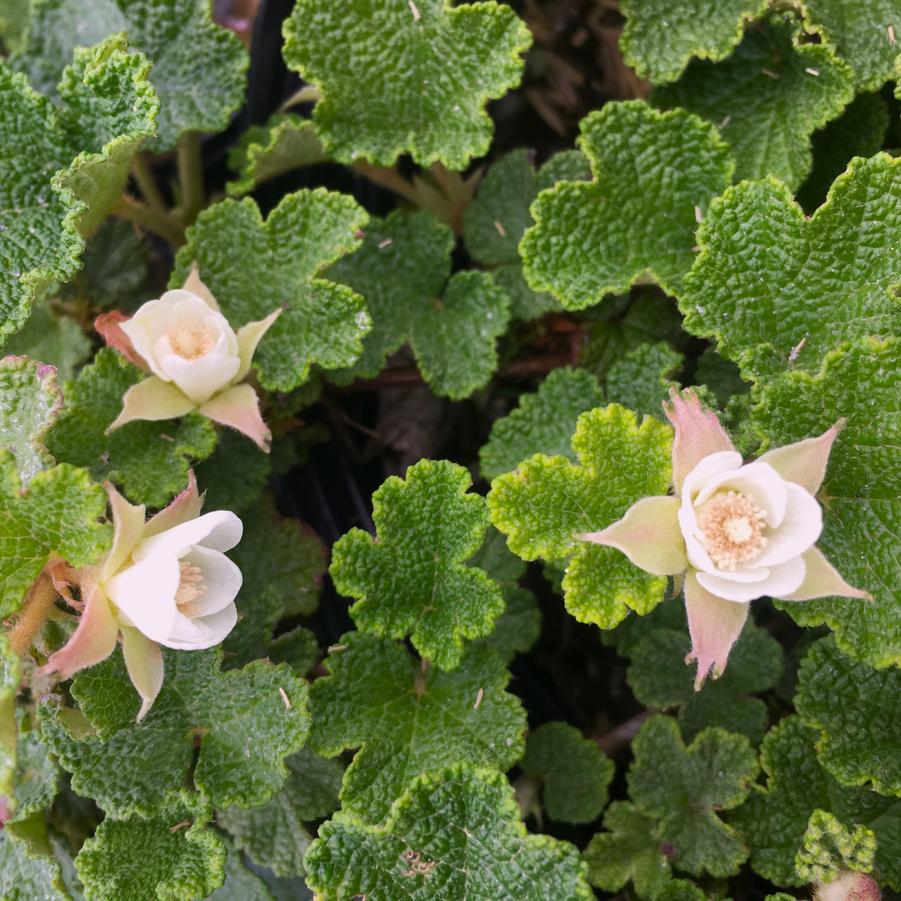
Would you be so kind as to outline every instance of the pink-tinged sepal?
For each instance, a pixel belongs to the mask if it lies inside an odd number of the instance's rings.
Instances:
[[[203,503],[203,495],[199,494],[196,478],[193,470],[189,470],[188,477],[188,483],[185,489],[171,501],[169,505],[149,519],[144,527],[142,538],[147,538],[151,537],[200,516]]]
[[[812,547],[802,555],[806,568],[804,579],[797,590],[789,594],[779,596],[779,600],[804,601],[822,597],[837,597],[854,598],[872,601],[873,597],[870,593],[850,585],[832,565],[817,547]]]
[[[133,627],[122,626],[123,655],[129,677],[143,701],[135,721],[140,722],[150,710],[161,688],[163,680],[163,661],[160,646]]]
[[[664,411],[675,431],[672,454],[673,472],[673,482],[677,493],[680,493],[685,478],[703,458],[718,452],[735,450],[729,437],[721,425],[715,413],[703,409],[696,393],[689,388],[681,393],[671,388],[669,402],[664,404]]]
[[[847,421],[841,418],[837,423],[818,437],[807,439],[769,451],[760,457],[760,461],[767,463],[785,480],[801,486],[812,495],[816,494],[822,484],[833,444]]]
[[[163,381],[156,376],[152,376],[128,389],[123,398],[123,408],[116,420],[108,427],[107,434],[132,421],[158,421],[180,417],[196,409],[196,405],[173,384]]]
[[[144,359],[137,352],[131,340],[122,328],[122,324],[129,321],[129,317],[118,311],[107,312],[95,317],[94,328],[103,339],[106,345],[122,354],[132,364],[145,371],[150,371]]]
[[[107,482],[104,486],[108,496],[114,527],[113,543],[109,552],[102,564],[100,575],[103,581],[112,576],[126,561],[135,547],[141,539],[144,527],[145,505],[132,505],[122,496],[111,482]]]
[[[749,604],[725,600],[710,593],[700,585],[693,571],[688,571],[685,580],[685,602],[692,648],[685,662],[697,661],[697,671],[694,686],[696,691],[700,689],[709,674],[716,678],[724,671],[732,648],[739,637],[748,616]]]
[[[63,648],[51,655],[42,670],[46,674],[58,673],[61,679],[67,679],[80,670],[100,662],[108,657],[115,647],[118,630],[118,625],[104,591],[100,586],[83,584],[84,606],[77,628]]]
[[[599,532],[581,534],[576,537],[582,540],[615,548],[626,555],[633,564],[645,571],[655,575],[677,575],[687,568],[688,563],[685,551],[685,544],[678,522],[679,499],[671,496],[656,496],[642,499],[633,505],[622,518]]]
[[[271,439],[271,433],[262,418],[259,407],[259,400],[254,390],[250,385],[242,384],[230,388],[206,402],[200,408],[200,412],[216,422],[241,432],[257,444],[263,451],[268,453]]]
[[[239,349],[240,367],[234,379],[235,382],[241,381],[249,372],[253,356],[260,341],[281,314],[282,310],[278,309],[262,320],[248,323],[237,331],[237,337]]]

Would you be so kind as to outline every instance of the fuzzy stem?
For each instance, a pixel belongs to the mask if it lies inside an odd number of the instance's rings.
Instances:
[[[20,656],[25,654],[38,634],[54,608],[57,593],[47,573],[42,573],[30,590],[19,616],[9,634],[9,640],[12,651]]]
[[[186,227],[192,224],[203,207],[204,199],[203,170],[200,135],[197,131],[186,131],[178,139],[176,149],[182,219]]]
[[[170,216],[142,203],[129,195],[124,194],[115,205],[111,212],[117,216],[138,225],[162,238],[175,248],[180,247],[185,241],[183,231]]]
[[[157,184],[151,167],[148,162],[146,156],[139,154],[134,157],[131,168],[131,173],[137,184],[143,197],[151,207],[161,212],[166,212],[168,208],[164,198]]]
[[[422,198],[413,184],[408,181],[395,170],[390,168],[375,166],[365,162],[355,162],[352,168],[370,180],[399,195],[417,207],[422,207]]]

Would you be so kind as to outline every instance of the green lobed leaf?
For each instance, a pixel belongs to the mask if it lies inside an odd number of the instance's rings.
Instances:
[[[820,434],[843,417],[848,421],[833,447],[826,477],[819,494],[825,508],[824,531],[818,545],[848,582],[872,593],[873,601],[827,598],[796,604],[785,603],[784,608],[801,626],[830,625],[842,650],[878,667],[901,664],[901,623],[897,614],[901,581],[896,536],[901,520],[901,490],[896,451],[899,444],[899,384],[901,340],[867,339],[828,354],[819,373],[790,372],[762,389],[752,413],[752,425],[765,440],[763,450]]]
[[[551,371],[535,393],[521,395],[518,407],[494,423],[488,440],[479,452],[481,473],[488,480],[515,469],[520,462],[537,453],[565,456],[572,459],[571,442],[578,418],[583,412],[602,405],[603,395],[594,376],[584,370],[565,367]]]
[[[746,23],[761,16],[768,6],[765,0],[659,0],[623,0],[619,9],[626,19],[620,42],[625,60],[642,78],[660,84],[677,80],[693,57],[711,60],[723,60],[739,44]]]
[[[796,709],[808,724],[818,729],[817,755],[821,763],[838,781],[848,786],[869,785],[882,795],[901,796],[901,721],[894,711],[901,697],[901,672],[896,669],[877,670],[842,653],[830,636],[816,643],[801,662],[798,689],[795,700]]]
[[[55,461],[44,445],[45,433],[58,415],[63,403],[55,368],[26,357],[8,356],[0,359],[0,448],[8,451],[15,457],[20,479],[25,486],[35,474],[54,465]]]
[[[18,768],[20,763],[20,745],[18,723],[16,713],[16,702],[21,676],[21,664],[19,655],[10,647],[9,639],[5,633],[0,638],[0,798],[1,812],[8,818],[10,814],[15,812],[21,800],[18,794],[20,775]]]
[[[746,30],[744,40],[728,59],[715,63],[701,61],[693,63],[678,82],[654,92],[654,102],[668,109],[683,108],[715,124],[734,152],[736,180],[776,176],[794,190],[803,182],[811,167],[810,139],[814,131],[839,116],[854,96],[852,72],[830,44],[805,42],[803,29],[793,13],[775,14]]]
[[[108,817],[99,826],[94,836],[86,841],[76,859],[76,869],[89,901],[121,901],[125,899],[159,899],[163,901],[205,897],[221,885],[225,878],[226,848],[217,834],[208,827],[209,813],[196,798],[188,797],[150,818],[115,819]]]
[[[798,877],[807,882],[832,882],[844,871],[863,873],[872,872],[876,848],[876,839],[873,831],[864,826],[847,827],[831,814],[822,810],[815,810],[808,823],[801,848],[796,855],[795,864]]]
[[[286,195],[265,220],[253,199],[225,200],[206,209],[187,232],[187,245],[179,250],[170,286],[181,287],[194,262],[233,328],[263,319],[281,307],[282,312],[261,343],[254,357],[254,367],[265,389],[288,392],[307,381],[314,363],[328,370],[349,365],[361,353],[361,339],[371,327],[363,299],[349,289],[321,277],[326,268],[359,244],[358,231],[365,226],[369,216],[351,197],[316,188]]]
[[[705,729],[688,747],[683,743],[676,721],[667,717],[656,716],[646,722],[632,743],[634,760],[628,775],[630,797],[642,813],[656,820],[655,836],[673,847],[672,860],[678,868],[696,876],[706,873],[720,878],[735,874],[748,855],[748,849],[737,831],[723,822],[717,812],[739,807],[747,797],[758,771],[757,759],[746,737],[715,728]]]
[[[509,317],[509,299],[488,273],[469,271],[450,274],[451,255],[455,242],[452,230],[426,212],[397,211],[386,219],[370,221],[361,249],[337,262],[328,275],[364,296],[374,325],[364,340],[362,356],[350,370],[338,374],[337,382],[346,383],[354,377],[373,377],[381,371],[388,356],[409,342],[421,372],[434,393],[460,400],[486,384],[498,366],[496,339],[505,331]]]
[[[76,46],[97,43],[112,34],[126,32],[130,46],[154,62],[150,80],[161,100],[157,134],[149,145],[155,153],[172,149],[181,133],[190,130],[216,132],[223,130],[244,99],[248,54],[235,34],[213,22],[209,0],[33,0],[32,18],[25,46],[14,61],[45,93],[52,90],[64,62],[70,59]]]
[[[530,591],[522,588],[504,586],[504,596],[506,607],[504,613],[496,620],[493,631],[479,642],[489,645],[508,665],[518,654],[528,652],[538,639],[541,631],[541,612],[535,595]]]
[[[11,355],[26,356],[56,367],[58,380],[63,384],[74,377],[76,369],[92,355],[92,343],[74,320],[66,316],[57,316],[48,304],[40,303],[32,308],[31,314],[23,328],[4,344],[3,351]]]
[[[19,485],[13,458],[0,451],[0,617],[8,616],[20,607],[28,591],[50,559],[56,555],[76,568],[96,562],[107,549],[112,536],[110,526],[98,523],[106,512],[107,495],[99,485],[94,484],[84,470],[65,464],[37,473],[25,489]]]
[[[229,847],[225,870],[225,880],[221,887],[208,896],[209,901],[276,901],[263,879],[250,869],[244,865],[239,852]]]
[[[608,402],[617,403],[638,413],[655,416],[663,420],[663,403],[672,387],[678,387],[678,383],[671,378],[682,366],[684,358],[664,341],[640,346],[611,365],[606,382],[606,391]]]
[[[358,599],[349,611],[359,630],[397,639],[410,635],[412,644],[420,654],[442,669],[454,669],[464,656],[464,640],[486,636],[505,607],[500,586],[482,570],[465,565],[481,545],[489,520],[483,497],[466,491],[472,483],[467,469],[449,462],[423,460],[408,469],[404,480],[391,476],[373,495],[373,516],[377,537],[353,528],[334,545],[330,573],[338,592]]]
[[[869,160],[856,159],[832,186],[826,203],[808,220],[785,186],[771,179],[739,184],[714,202],[697,236],[701,251],[679,298],[686,330],[696,336],[716,338],[719,352],[738,363],[746,377],[772,377],[789,368],[817,371],[827,352],[843,341],[897,331],[898,305],[891,293],[901,279],[901,263],[895,251],[901,229],[901,162],[881,153]]]
[[[362,157],[382,166],[391,166],[401,153],[409,153],[423,168],[439,160],[451,169],[464,169],[472,158],[486,154],[494,127],[484,108],[488,100],[499,98],[520,82],[523,66],[521,55],[532,45],[528,28],[507,5],[490,1],[453,7],[445,0],[418,0],[414,5],[387,0],[372,0],[340,6],[328,0],[299,0],[284,27],[284,57],[289,67],[298,71],[304,80],[319,87],[322,97],[313,109],[313,121],[329,155],[346,164]],[[337,46],[355,49],[352,54],[334,52]]]
[[[875,833],[877,840],[876,869],[883,884],[901,890],[901,800],[883,797],[865,788],[846,787],[837,782],[822,766],[814,751],[818,732],[806,726],[799,716],[789,716],[770,730],[761,747],[761,765],[767,777],[766,787],[756,786],[745,805],[730,814],[729,821],[739,829],[751,848],[751,864],[755,872],[780,886],[799,886],[807,881],[795,872],[795,856],[802,847],[809,820],[815,809],[829,811],[845,824],[866,826]]]
[[[264,805],[248,809],[233,807],[217,811],[216,822],[232,836],[237,846],[245,851],[255,863],[269,868],[280,877],[303,875],[303,856],[312,838],[306,824],[328,816],[338,808],[338,794],[344,769],[339,761],[324,759],[307,748],[287,758],[288,778],[283,787]]]
[[[160,508],[185,487],[192,463],[211,454],[216,446],[216,433],[211,421],[198,414],[190,414],[178,420],[140,421],[129,423],[108,434],[107,429],[121,412],[123,394],[147,376],[111,348],[102,348],[93,363],[83,368],[74,383],[67,387],[65,407],[47,434],[47,448],[59,460],[85,467],[96,480],[109,480],[117,484],[132,502]]]
[[[627,675],[628,684],[641,704],[650,708],[679,708],[678,720],[685,739],[691,740],[707,727],[716,726],[746,735],[755,745],[762,739],[767,727],[767,708],[763,701],[753,696],[773,688],[781,677],[783,652],[780,645],[762,629],[750,624],[745,627],[730,654],[729,666],[719,679],[709,681],[697,692],[693,689],[694,674],[685,662],[691,643],[687,630],[662,627],[649,630],[628,653],[632,660]]]
[[[18,822],[50,806],[58,792],[60,771],[47,746],[41,739],[39,730],[29,729],[19,733],[17,745],[15,781],[15,815],[13,821]],[[18,679],[13,689],[18,690]]]
[[[0,142],[8,149],[0,166],[0,208],[8,213],[0,224],[0,342],[23,327],[33,304],[51,284],[68,280],[78,269],[86,238],[99,224],[123,190],[131,159],[154,130],[159,101],[147,78],[149,63],[142,55],[128,54],[122,38],[111,38],[96,48],[77,50],[74,61],[64,70],[59,88],[60,103],[56,106],[46,97],[34,92],[23,75],[13,73],[5,62],[0,67]]]
[[[604,816],[605,832],[597,833],[582,853],[589,868],[588,877],[590,882],[605,891],[617,892],[631,881],[639,898],[656,899],[665,888],[673,882],[671,866],[663,845],[655,835],[655,822],[641,813],[629,802],[613,801]]]
[[[551,819],[575,824],[591,822],[599,816],[608,800],[608,787],[614,775],[614,763],[601,751],[596,742],[584,737],[579,730],[563,722],[548,722],[529,734],[521,766],[525,773],[542,781],[542,808]]]
[[[733,166],[730,152],[713,127],[684,111],[660,113],[641,101],[612,102],[582,120],[579,144],[590,163],[594,181],[587,183],[562,182],[539,195],[531,209],[536,224],[527,230],[520,245],[526,279],[534,291],[549,291],[568,309],[577,310],[592,306],[610,294],[626,292],[638,279],[652,278],[669,294],[678,293],[682,279],[693,262],[697,210],[704,211],[711,199],[722,192],[730,182]]]
[[[71,897],[66,888],[57,862],[50,856],[39,853],[26,842],[13,837],[8,829],[0,833],[0,897],[7,901],[71,901]]]
[[[261,454],[258,447],[248,438],[234,429],[222,429],[213,453],[194,467],[199,487],[206,497],[204,505],[207,510],[227,509],[239,514],[255,505],[264,494],[272,468],[271,454]]]
[[[500,658],[487,646],[472,647],[457,669],[447,673],[434,668],[424,671],[400,644],[355,632],[346,634],[327,660],[330,676],[314,681],[311,695],[314,725],[310,744],[321,753],[333,756],[348,748],[360,748],[345,774],[341,792],[342,809],[368,822],[382,822],[393,800],[399,797],[415,776],[460,762],[506,770],[523,754],[526,719],[519,699],[505,691],[510,675]]]
[[[394,805],[384,824],[372,827],[342,813],[324,825],[306,855],[307,881],[323,901],[347,901],[363,893],[369,901],[397,901],[416,898],[466,898],[475,901],[495,901],[499,898],[516,898],[525,901],[590,901],[592,895],[585,878],[585,867],[573,845],[542,835],[527,835],[510,787],[500,773],[461,765],[430,775],[420,776]]]
[[[468,561],[469,565],[483,569],[505,589],[519,587],[519,581],[526,572],[526,564],[518,557],[510,552],[503,534],[490,525],[485,533],[485,538],[479,549]]]
[[[894,65],[899,53],[895,37],[901,27],[901,4],[896,0],[804,0],[805,21],[835,46],[838,52],[850,65],[853,71],[855,87],[858,91],[875,91],[894,78]]]
[[[618,519],[642,496],[667,494],[671,477],[671,429],[648,416],[639,426],[635,414],[615,404],[581,414],[572,443],[577,463],[561,456],[534,455],[510,472],[494,479],[487,503],[494,526],[507,535],[509,548],[524,560],[544,559],[553,563],[570,557],[563,582],[564,598],[568,611],[579,620],[611,629],[627,615],[629,608],[646,614],[662,600],[668,580],[644,573],[613,549],[578,541],[576,534],[600,529]]]
[[[216,651],[164,652],[165,674],[163,687],[151,711],[139,725],[134,722],[141,701],[128,680],[120,653],[77,675],[70,690],[97,734],[68,725],[78,719],[59,707],[45,706],[42,717],[42,733],[63,767],[71,773],[74,791],[95,799],[106,812],[115,816],[154,815],[174,801],[185,782],[193,759],[195,738],[199,739],[199,756],[193,771],[193,783],[217,806],[264,804],[284,783],[287,773],[283,759],[303,746],[311,723],[307,709],[308,686],[286,666],[257,661],[241,669],[220,673],[221,651]]]
[[[229,153],[228,166],[238,176],[228,183],[226,187],[228,194],[236,197],[250,192],[263,183],[298,168],[327,161],[321,142],[311,121],[288,113],[276,113],[265,124],[253,126],[246,131],[239,142]]]

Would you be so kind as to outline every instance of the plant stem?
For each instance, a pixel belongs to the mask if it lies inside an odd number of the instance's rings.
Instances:
[[[54,607],[57,593],[50,578],[46,573],[42,573],[30,590],[19,616],[9,634],[10,646],[13,652],[21,656],[25,654],[40,631]]]
[[[603,735],[592,737],[600,749],[609,756],[614,756],[628,748],[644,722],[660,711],[654,710],[643,710]]]
[[[140,154],[135,156],[132,162],[131,173],[135,180],[143,197],[151,207],[162,212],[167,212],[167,205],[157,184],[151,168],[145,156]]]
[[[415,186],[404,178],[395,170],[390,168],[375,166],[365,162],[355,162],[352,168],[370,180],[392,191],[410,202],[417,207],[422,207],[422,199]]]
[[[186,227],[192,224],[203,207],[204,199],[203,173],[200,134],[195,131],[186,131],[179,138],[176,146],[177,164],[180,192],[180,202],[182,219]]]
[[[176,249],[185,243],[183,229],[175,222],[171,216],[144,204],[127,194],[123,194],[110,212],[128,221],[132,222],[164,239]]]

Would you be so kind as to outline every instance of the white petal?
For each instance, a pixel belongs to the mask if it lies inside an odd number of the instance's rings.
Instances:
[[[769,464],[757,461],[740,468],[737,472],[723,472],[709,479],[693,501],[697,507],[719,490],[735,490],[754,500],[766,512],[766,523],[773,528],[780,524],[785,514],[787,498],[785,482]]]
[[[135,350],[144,360],[155,375],[164,380],[168,381],[156,360],[154,346],[163,330],[161,320],[157,318],[157,312],[161,305],[161,300],[152,300],[142,305],[136,313],[128,321],[121,323],[121,328],[130,340]]]
[[[738,602],[747,602],[763,596],[777,597],[794,592],[802,584],[805,573],[805,565],[802,557],[795,557],[781,564],[768,568],[762,568],[756,571],[767,573],[764,580],[752,583],[743,583],[728,580],[721,575],[701,572],[697,573],[698,582],[709,592],[725,599]]]
[[[766,531],[767,545],[761,555],[754,561],[754,565],[768,567],[783,563],[791,558],[802,554],[815,544],[822,532],[822,510],[819,503],[804,489],[792,482],[784,482],[787,492],[786,514],[778,528]]]
[[[131,624],[149,638],[161,642],[169,635],[177,612],[175,597],[180,580],[180,571],[177,558],[171,554],[162,554],[144,559],[114,576],[106,585],[107,595],[117,608],[125,614]]]
[[[239,370],[240,360],[237,355],[229,355],[214,350],[191,361],[175,354],[162,357],[159,364],[167,376],[184,394],[197,404],[202,404],[215,394],[229,385]]]
[[[205,617],[218,612],[234,601],[241,587],[243,579],[241,571],[236,564],[220,552],[200,546],[194,546],[182,560],[198,567],[201,571],[202,582],[206,590],[192,605],[193,617]]]
[[[169,638],[161,643],[170,648],[184,650],[202,650],[221,643],[234,627],[237,621],[237,611],[234,604],[230,604],[222,610],[208,616],[192,620],[179,613]]]
[[[704,457],[686,476],[682,486],[681,494],[682,498],[693,498],[715,476],[723,472],[736,472],[742,467],[742,458],[740,454],[734,451],[720,451]]]
[[[152,554],[163,553],[177,558],[183,556],[194,544],[220,551],[226,551],[238,544],[243,533],[243,526],[240,519],[231,511],[213,511],[197,518],[190,520],[142,541],[132,554],[137,559],[143,559]]]

